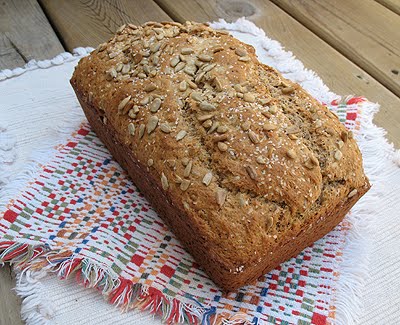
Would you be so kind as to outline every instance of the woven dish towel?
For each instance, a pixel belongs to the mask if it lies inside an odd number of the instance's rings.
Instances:
[[[346,311],[339,310],[347,303],[345,296],[357,281],[345,259],[351,257],[355,263],[359,257],[361,267],[363,255],[356,248],[360,239],[356,234],[360,222],[366,222],[372,210],[366,208],[366,201],[372,202],[371,195],[366,195],[340,225],[333,231],[297,256],[266,275],[255,284],[224,295],[207,277],[174,237],[92,131],[87,123],[83,123],[64,143],[60,143],[47,161],[40,166],[24,188],[10,200],[6,200],[9,195],[2,196],[0,224],[0,262],[11,262],[22,272],[45,270],[56,272],[62,278],[73,277],[85,286],[97,288],[110,302],[124,309],[138,308],[159,315],[165,322],[222,323],[322,324],[334,322],[336,318],[347,319]],[[374,106],[363,98],[355,97],[340,99],[329,91],[313,73],[307,71],[275,42],[266,38],[262,31],[245,19],[232,24],[223,22],[215,23],[213,27],[227,29],[236,37],[256,47],[260,60],[278,69],[287,77],[299,83],[337,114],[346,127],[354,132],[361,144],[363,140],[363,119],[372,117]],[[70,106],[77,105],[74,97]]]

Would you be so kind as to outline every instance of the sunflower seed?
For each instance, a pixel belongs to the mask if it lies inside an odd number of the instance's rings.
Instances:
[[[207,186],[209,186],[212,180],[213,175],[212,172],[207,172],[204,176],[202,182],[204,184]]]
[[[273,225],[274,221],[273,217],[269,216],[268,218],[267,216],[266,225],[267,229],[271,228]]]
[[[160,125],[160,130],[165,133],[170,133],[172,130],[168,123],[163,123],[161,124]]]
[[[197,68],[194,64],[186,64],[185,69],[184,67],[184,72],[189,75],[193,77],[196,72]]]
[[[341,151],[340,150],[336,150],[335,155],[334,153],[334,158],[339,161],[342,157],[343,155]]]
[[[196,101],[199,102],[203,100],[202,94],[199,92],[192,92],[191,94],[191,98]]]
[[[211,49],[213,53],[219,52],[225,49],[224,48],[223,46],[216,46]]]
[[[144,73],[139,73],[138,76],[140,79],[143,79],[147,77],[148,76]]]
[[[321,120],[319,119],[317,119],[314,124],[315,124],[316,129],[317,128],[320,128],[323,124]]]
[[[151,104],[150,107],[150,111],[153,113],[155,113],[160,109],[162,102],[160,98],[155,98]]]
[[[103,43],[99,45],[98,48],[98,52],[100,52],[104,51],[107,47],[107,43]]]
[[[286,129],[286,133],[289,134],[296,134],[300,132],[301,131],[299,127],[295,125],[291,126]]]
[[[154,162],[153,159],[148,159],[147,164],[149,167],[153,166]]]
[[[150,71],[149,74],[152,78],[153,77],[157,75],[157,70],[154,69]]]
[[[187,81],[187,82],[190,88],[193,89],[197,89],[197,87],[196,83],[192,82],[194,81],[188,80]]]
[[[151,83],[149,84],[148,84],[144,87],[144,91],[149,92],[153,91],[153,90],[157,89],[157,86],[155,84]]]
[[[240,61],[245,62],[249,62],[251,60],[249,56],[244,56],[246,57],[241,57],[237,60]]]
[[[311,159],[309,159],[305,161],[304,165],[307,169],[311,169],[310,170],[314,168],[315,166],[311,161]]]
[[[250,93],[245,93],[243,97],[244,101],[252,103],[256,101],[254,100],[256,100],[254,95]]]
[[[115,52],[111,52],[110,54],[109,52],[109,58],[112,59],[116,57],[116,55],[117,57],[119,53]]]
[[[195,78],[195,83],[199,83],[202,82],[203,77],[204,79],[205,74],[204,70],[203,72],[200,72]]]
[[[295,159],[296,157],[296,153],[293,149],[289,149],[288,151],[287,149],[286,155],[291,159]]]
[[[160,119],[156,116],[152,116],[148,119],[147,128],[147,133],[149,134],[154,131],[158,124],[159,120]]]
[[[226,143],[222,142],[218,142],[217,144],[218,148],[221,152],[224,152],[228,150],[228,147]]]
[[[190,185],[190,181],[185,179],[184,178],[180,184],[180,188],[182,191],[186,191]]]
[[[237,48],[235,51],[235,55],[236,54],[241,57],[247,56],[248,55],[247,51],[241,48]]]
[[[270,98],[266,99],[268,98],[263,98],[259,99],[260,104],[262,105],[266,105],[270,103],[272,99]]]
[[[168,180],[164,174],[165,173],[162,173],[161,178],[161,182],[163,190],[166,191],[168,189],[169,185]]]
[[[219,126],[219,122],[218,121],[214,121],[211,127],[208,131],[207,133],[210,134],[214,132],[218,127]]]
[[[201,122],[211,119],[214,115],[212,114],[207,114],[205,115],[201,115],[197,116],[197,120]]]
[[[257,134],[251,130],[248,131],[248,136],[252,143],[257,144],[260,142],[259,138]]]
[[[244,122],[243,122],[241,126],[244,131],[248,131],[249,130],[251,126],[251,122],[250,121],[246,121]]]
[[[176,56],[172,57],[172,58],[170,62],[170,66],[172,67],[175,67],[180,61],[179,56]]]
[[[227,132],[228,131],[228,127],[224,125],[219,125],[221,126],[218,126],[216,131],[218,132],[216,133],[220,133],[222,134]]]
[[[239,198],[239,205],[242,207],[246,206],[248,203],[244,198],[243,195],[240,195]]]
[[[124,64],[121,71],[122,74],[128,74],[130,70],[130,67],[131,69],[129,62],[128,64]]]
[[[239,98],[243,98],[244,97],[243,93],[238,92],[237,94],[236,92],[236,96]]]
[[[186,81],[182,81],[179,85],[179,91],[184,92],[182,91],[186,91],[187,87],[187,83]]]
[[[115,32],[118,34],[119,34],[126,28],[126,24],[123,24],[123,25],[119,27],[119,29]]]
[[[352,131],[348,131],[348,137],[349,139],[353,139],[353,132]]]
[[[272,114],[276,114],[278,110],[277,106],[275,105],[271,105],[273,106],[270,106],[268,111]]]
[[[222,85],[219,79],[216,77],[214,80],[214,84],[217,91],[220,92],[223,90]]]
[[[212,125],[212,121],[210,120],[205,120],[207,121],[203,122],[202,126],[206,129],[209,129]]]
[[[263,129],[266,131],[270,131],[275,130],[277,129],[277,125],[271,124],[269,123],[267,123],[263,125]]]
[[[216,108],[213,104],[206,102],[201,102],[200,105],[199,104],[201,110],[206,111],[212,111],[216,109]]]
[[[139,138],[141,139],[143,136],[145,132],[145,126],[144,124],[140,124],[139,129]]]
[[[350,198],[354,196],[358,193],[358,190],[357,189],[353,189],[348,195],[348,198]]]
[[[117,73],[115,69],[116,68],[111,68],[111,69],[107,71],[106,78],[106,80],[111,81],[112,79],[117,77]]]
[[[190,174],[192,169],[192,160],[189,160],[189,161],[185,168],[184,173],[184,177],[189,177]]]
[[[282,94],[286,95],[290,94],[294,92],[294,88],[292,87],[285,87],[281,89],[282,93]]]
[[[121,71],[123,67],[123,63],[119,62],[121,63],[118,63],[115,68],[115,69],[117,72],[121,72]]]
[[[256,159],[257,163],[261,164],[265,164],[266,162],[265,158],[262,156],[258,156]]]
[[[183,139],[187,134],[188,133],[184,130],[181,130],[181,132],[180,130],[176,136],[176,140],[179,141]]]
[[[134,135],[135,131],[135,125],[133,123],[129,123],[128,126],[128,130],[130,135]]]
[[[213,59],[212,56],[205,54],[200,54],[198,57],[199,60],[205,62],[209,62]]]
[[[170,160],[166,160],[166,164],[171,168],[174,169],[176,166],[176,160],[172,159],[168,159]]]
[[[188,55],[193,53],[194,52],[193,49],[189,48],[182,48],[181,50],[181,54]]]
[[[153,44],[150,47],[150,52],[153,53],[157,52],[160,49],[161,43],[158,42]]]
[[[227,191],[223,189],[218,189],[216,193],[216,197],[217,203],[221,208],[223,206],[226,200],[227,195]]]
[[[187,62],[187,57],[185,55],[181,54],[179,54],[179,57],[180,61]]]
[[[143,57],[149,57],[151,53],[150,54],[150,50],[143,50],[139,52]]]
[[[206,64],[202,66],[202,71],[206,73],[207,72],[211,71],[216,65],[215,63],[211,64]]]
[[[256,171],[253,166],[248,165],[250,166],[246,166],[245,168],[249,176],[252,180],[257,180],[258,176]]]
[[[243,93],[244,91],[244,90],[240,84],[236,84],[232,87],[238,92]]]
[[[337,144],[339,149],[343,148],[344,144],[344,143],[341,139],[340,142],[339,140]]]
[[[150,100],[149,96],[144,97],[140,102],[140,105],[144,105],[148,104]]]
[[[182,70],[182,68],[183,70],[186,64],[185,62],[180,62],[175,66],[174,71],[174,72],[178,72]]]
[[[125,98],[119,103],[118,108],[118,113],[122,113],[121,112],[125,107],[127,105],[131,98],[130,94],[129,96]]]

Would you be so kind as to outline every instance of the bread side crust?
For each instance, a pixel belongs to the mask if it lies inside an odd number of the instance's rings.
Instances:
[[[160,187],[159,182],[147,171],[148,167],[137,161],[129,147],[118,140],[118,133],[111,124],[105,127],[102,117],[95,108],[87,101],[85,96],[75,88],[75,92],[89,122],[96,133],[119,163],[128,173],[134,182],[160,216],[174,232],[177,237],[215,283],[225,291],[232,291],[254,281],[259,277],[273,269],[283,262],[297,255],[304,249],[333,229],[336,225],[340,223],[346,214],[351,208],[369,189],[369,184],[365,183],[363,187],[357,188],[357,194],[349,198],[333,198],[324,205],[313,218],[309,218],[300,231],[293,230],[288,232],[276,242],[266,254],[258,259],[258,263],[247,265],[245,269],[235,270],[229,269],[229,266],[218,258],[218,248],[201,236],[201,229],[179,205],[173,203]]]

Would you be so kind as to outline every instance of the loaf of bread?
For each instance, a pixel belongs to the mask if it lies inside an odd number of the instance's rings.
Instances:
[[[354,204],[371,187],[363,171],[361,154],[351,133],[347,131],[335,115],[314,99],[298,85],[284,78],[276,70],[259,62],[252,47],[239,41],[225,32],[213,30],[205,24],[165,22],[161,23],[150,22],[140,26],[129,24],[120,28],[115,36],[80,61],[70,81],[91,126],[119,163],[126,169],[133,181],[186,248],[215,283],[225,290],[234,290],[255,280],[284,261],[294,256],[335,227]]]

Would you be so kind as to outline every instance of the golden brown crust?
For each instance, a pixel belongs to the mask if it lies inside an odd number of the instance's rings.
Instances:
[[[277,71],[258,62],[253,49],[230,36],[213,30],[202,24],[157,24],[148,26],[126,26],[111,40],[80,61],[71,82],[86,114],[93,127],[119,162],[126,168],[135,182],[185,245],[215,282],[225,289],[234,289],[261,275],[322,236],[341,220],[353,203],[367,191],[369,185],[362,168],[361,155],[355,142],[336,117],[297,85],[283,78]],[[322,224],[320,230],[307,234],[306,227]],[[328,220],[319,223],[325,215]]]

